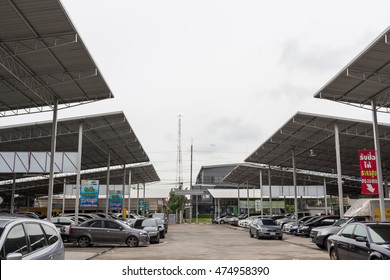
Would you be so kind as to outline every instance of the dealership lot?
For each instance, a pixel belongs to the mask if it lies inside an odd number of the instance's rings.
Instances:
[[[88,259],[99,260],[125,260],[132,259],[139,260],[143,259],[148,260],[153,259],[166,260],[172,259],[225,260],[243,259],[254,260],[258,259],[273,260],[288,260],[292,259],[313,260],[325,260],[329,259],[327,252],[319,249],[316,245],[312,244],[308,238],[284,235],[283,240],[263,239],[250,238],[247,230],[226,225],[196,224],[175,224],[170,226],[169,233],[164,240],[159,244],[151,244],[146,247],[129,248],[126,246],[94,246],[86,248],[81,248],[72,244],[66,244],[65,259],[70,260]]]

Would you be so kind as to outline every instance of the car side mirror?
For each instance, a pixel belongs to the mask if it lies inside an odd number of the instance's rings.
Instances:
[[[22,260],[22,254],[20,253],[9,253],[6,257],[7,260]]]
[[[358,236],[354,239],[358,242],[366,242],[367,240],[367,238],[362,236]]]

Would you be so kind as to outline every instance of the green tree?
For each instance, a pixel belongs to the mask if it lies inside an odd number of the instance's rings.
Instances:
[[[174,213],[177,211],[184,211],[186,205],[187,199],[186,197],[182,195],[177,195],[172,189],[169,196],[168,204],[167,204],[169,212]]]

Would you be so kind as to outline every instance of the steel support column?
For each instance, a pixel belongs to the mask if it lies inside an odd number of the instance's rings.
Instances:
[[[248,181],[246,182],[247,188],[247,210],[248,218],[250,217],[249,204],[249,183]]]
[[[66,178],[64,178],[63,187],[63,194],[62,209],[62,213],[63,215],[65,211],[65,207],[66,199],[65,201],[66,187]]]
[[[58,100],[54,100],[53,115],[52,129],[51,142],[51,147],[50,168],[48,196],[47,215],[47,219],[51,219],[52,213],[53,192],[54,186],[54,165],[55,161],[56,143],[57,126],[58,110]]]
[[[109,195],[110,177],[110,165],[111,151],[108,151],[107,169],[106,182],[106,197],[105,214],[108,219],[109,203]]]
[[[139,201],[140,203],[139,196],[139,184],[137,184],[137,215],[139,215]]]
[[[325,210],[325,215],[326,215],[330,214],[328,212],[327,195],[327,187],[326,180],[324,177],[324,194]]]
[[[295,220],[297,224],[298,222],[298,204],[297,191],[297,187],[296,170],[295,153],[294,149],[293,151],[292,149],[292,160],[293,172],[293,176],[294,194],[294,198],[295,216]]]
[[[260,205],[261,217],[263,217],[264,208],[263,205],[263,189],[262,174],[262,170],[260,170],[259,173],[259,179],[260,195]]]
[[[237,207],[238,205],[237,210],[237,215],[241,214],[240,213],[240,184],[237,184],[238,197],[237,202]]]
[[[13,181],[11,194],[11,198],[10,213],[14,213],[15,209],[15,199],[16,183],[16,173],[14,173],[13,176]]]
[[[78,158],[77,167],[76,186],[76,191],[75,210],[75,220],[76,226],[78,223],[79,206],[80,200],[80,191],[81,171],[82,151],[82,147],[83,129],[83,125],[81,122],[79,125],[78,145]]]
[[[385,208],[384,196],[383,185],[382,168],[381,155],[379,139],[379,133],[377,117],[376,101],[372,99],[372,103],[373,125],[373,129],[374,139],[376,154],[377,176],[378,183],[379,197],[380,209],[381,221],[386,221]]]
[[[122,210],[121,208],[122,215],[122,219],[125,220],[127,215],[127,213],[125,213],[125,194],[126,178],[126,167],[127,166],[123,165],[123,176],[122,193]]]
[[[142,213],[144,217],[146,212],[145,210],[146,198],[146,183],[143,183],[143,198],[144,204],[142,209]],[[181,218],[182,220],[182,217]]]
[[[269,201],[270,215],[272,216],[273,209],[272,206],[272,195],[271,180],[271,169],[269,165],[268,172],[268,176],[269,192]]]
[[[343,193],[342,185],[341,170],[341,161],[340,148],[339,131],[338,124],[336,123],[334,124],[335,138],[336,160],[337,168],[337,178],[338,186],[339,206],[339,213],[341,219],[344,215]]]
[[[129,189],[128,204],[128,209],[130,215],[131,212],[131,193],[132,177],[132,171],[133,170],[129,169]],[[138,216],[138,213],[137,214]]]

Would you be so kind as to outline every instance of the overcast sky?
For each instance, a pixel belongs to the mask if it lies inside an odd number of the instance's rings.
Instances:
[[[140,141],[155,167],[164,186],[173,187],[176,180],[178,132],[178,115],[182,115],[182,140],[183,174],[185,186],[189,185],[191,140],[194,146],[193,177],[195,178],[201,166],[241,162],[298,111],[372,120],[369,111],[329,101],[314,99],[313,94],[318,90],[390,25],[389,17],[390,1],[331,0],[323,1],[284,0],[280,1],[176,0],[150,1],[114,0],[61,0],[71,19],[113,93],[115,98],[111,100],[60,111],[59,118],[94,114],[123,110]],[[51,119],[51,114],[37,114],[19,120]],[[379,114],[378,119],[382,122],[390,122],[389,115]]]

